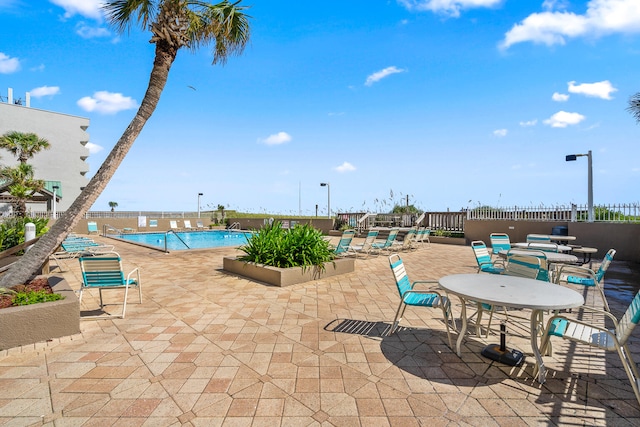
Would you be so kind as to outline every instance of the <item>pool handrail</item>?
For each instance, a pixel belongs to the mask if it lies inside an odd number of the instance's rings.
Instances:
[[[191,249],[189,245],[173,230],[169,230],[165,232],[164,247],[165,245],[165,253],[169,253],[167,245],[168,239],[168,234],[171,233],[175,235],[186,247],[187,249]]]
[[[228,226],[227,230],[237,229],[240,230],[241,228],[241,226],[239,222],[234,222]]]

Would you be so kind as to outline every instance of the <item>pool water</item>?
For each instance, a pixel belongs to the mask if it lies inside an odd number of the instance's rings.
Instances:
[[[231,230],[213,230],[209,231],[180,232],[172,233],[128,233],[116,235],[118,238],[150,246],[156,247],[161,250],[165,250],[165,238],[166,240],[166,250],[177,250],[198,249],[222,247],[236,246],[240,246],[247,243],[247,239],[251,234],[250,232]]]

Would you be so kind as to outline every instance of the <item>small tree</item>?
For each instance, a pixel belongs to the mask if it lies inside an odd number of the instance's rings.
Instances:
[[[16,156],[21,164],[26,164],[29,159],[42,150],[50,148],[50,143],[45,139],[40,137],[34,133],[26,133],[15,131],[8,131],[0,137],[0,148],[6,149]]]
[[[627,109],[634,117],[639,124],[640,122],[640,92],[632,96],[629,100],[629,105]]]
[[[118,206],[118,203],[113,201],[109,201],[111,202],[108,202],[109,207],[111,208],[111,212],[114,212],[116,207]]]
[[[0,178],[6,183],[8,183],[8,192],[13,198],[11,202],[16,216],[21,217],[25,217],[27,212],[26,205],[27,201],[32,199],[34,194],[44,188],[44,181],[34,179],[34,171],[32,166],[26,163],[21,163],[15,167],[5,167],[0,170]]]

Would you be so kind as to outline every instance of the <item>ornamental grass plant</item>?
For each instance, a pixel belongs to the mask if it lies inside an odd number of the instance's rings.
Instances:
[[[324,263],[333,261],[335,257],[334,252],[329,243],[323,236],[320,231],[307,224],[303,225],[297,225],[291,229],[283,229],[281,223],[276,221],[272,224],[266,225],[248,239],[247,244],[238,248],[246,254],[238,258],[242,261],[255,263],[280,268],[316,266],[324,270]]]

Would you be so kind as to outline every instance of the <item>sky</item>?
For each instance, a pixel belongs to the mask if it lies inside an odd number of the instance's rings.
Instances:
[[[212,65],[211,46],[178,53],[157,109],[92,210],[109,210],[109,201],[118,203],[118,210],[197,211],[224,206],[229,209],[260,213],[316,215],[326,215],[329,202],[332,212],[387,212],[395,204],[409,203],[428,211],[454,211],[477,206],[564,206],[587,203],[588,158],[565,162],[565,155],[592,152],[594,204],[637,203],[640,174],[640,127],[627,109],[630,97],[640,91],[640,0],[354,0],[348,1],[242,0],[250,17],[251,39],[241,56],[231,56],[225,65]],[[135,114],[145,92],[154,55],[149,32],[135,29],[121,35],[109,25],[100,8],[101,0],[0,0],[0,97],[12,87],[15,99],[31,95],[31,107],[89,118],[90,150],[88,178],[96,172]]]

